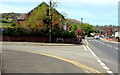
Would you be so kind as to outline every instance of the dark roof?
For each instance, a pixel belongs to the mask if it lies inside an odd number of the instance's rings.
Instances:
[[[28,17],[25,16],[28,14],[24,13],[22,14],[18,17],[17,18],[18,22],[20,20],[24,20]]]
[[[17,18],[18,21],[24,21],[26,19],[24,18]]]
[[[82,23],[78,20],[74,19],[68,19],[66,20],[72,22],[77,23]]]
[[[39,6],[46,5],[48,8],[49,6],[47,3],[43,2],[42,3],[29,12],[28,15],[33,12],[33,10],[37,9]],[[53,9],[57,12],[55,13],[60,14],[63,18],[65,17],[54,8]]]
[[[34,12],[32,11],[38,8],[38,7],[44,5],[44,4],[49,7],[49,5],[47,3],[43,2],[42,3],[29,12],[28,11],[28,15],[32,12]]]

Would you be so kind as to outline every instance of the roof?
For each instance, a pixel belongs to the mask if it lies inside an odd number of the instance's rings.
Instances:
[[[20,20],[24,20],[28,17],[25,16],[28,14],[25,13],[23,14],[22,14],[17,18],[18,22]]]
[[[43,2],[42,3],[29,12],[28,11],[28,15],[33,12],[33,10],[37,9],[39,6],[46,5],[48,8],[49,6],[47,3]],[[55,10],[57,14],[60,14],[63,18],[65,17],[54,8],[51,8]]]
[[[42,3],[33,9],[29,12],[28,11],[28,15],[32,12],[34,12],[32,11],[38,8],[38,7],[44,5],[44,4],[49,7],[49,5],[44,2],[42,2]]]
[[[75,19],[66,19],[69,21],[77,23],[81,23],[81,22]]]
[[[22,18],[17,18],[18,21],[24,21],[26,19]]]

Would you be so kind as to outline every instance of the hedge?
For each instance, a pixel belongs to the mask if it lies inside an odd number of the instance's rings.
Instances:
[[[29,29],[21,28],[4,28],[3,35],[4,36],[31,36],[36,37],[34,36],[39,37],[48,37],[49,35],[49,29],[45,29],[35,28],[37,29],[33,28],[27,28]],[[75,32],[71,32],[58,28],[53,28],[51,33],[52,37],[63,38],[75,38],[76,37]]]

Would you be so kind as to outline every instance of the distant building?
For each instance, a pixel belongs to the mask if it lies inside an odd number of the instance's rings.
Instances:
[[[115,33],[115,37],[119,37],[120,39],[120,31],[116,32]]]
[[[20,27],[23,27],[24,23],[25,25],[25,21],[28,17],[28,14],[24,13],[25,14],[21,14],[17,19],[19,28]]]

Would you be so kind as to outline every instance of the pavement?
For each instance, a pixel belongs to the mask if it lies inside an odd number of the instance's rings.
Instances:
[[[34,42],[13,42],[7,43],[9,42],[4,42],[4,44],[9,45],[9,44],[12,45],[12,44],[15,45],[13,44],[20,45],[27,45],[40,46],[76,46],[81,44],[72,44],[60,43],[40,43],[36,42],[38,43]]]
[[[80,68],[80,71],[82,68],[82,72],[81,70],[80,73],[88,72],[89,73],[107,73],[106,70],[104,70],[102,66],[98,63],[96,59],[90,52],[88,48],[84,45],[69,44],[53,43],[41,43],[25,42],[3,42],[2,45],[3,50],[3,54],[6,53],[3,58],[7,59],[10,58],[12,60],[14,60],[13,55],[12,57],[13,54],[8,55],[10,51],[11,52],[17,51],[19,52],[17,53],[21,53],[18,51],[24,52],[32,53],[31,54],[31,56],[34,56],[34,54],[43,55],[54,58],[59,59],[66,62],[73,64],[78,67]],[[9,67],[8,69],[13,70],[11,69],[15,69],[13,68],[19,65],[20,64],[12,64],[12,62],[9,66],[9,63],[7,64],[4,64],[5,67],[5,65]],[[18,56],[15,57],[22,57],[20,56],[19,55],[25,56],[26,55],[18,54]],[[5,62],[6,63],[10,61],[4,60],[3,63]],[[25,60],[21,60],[18,62],[22,62],[21,63],[25,61]],[[8,71],[7,68],[3,68],[7,71],[4,72]],[[29,67],[31,65],[27,66],[25,67]],[[28,61],[29,61],[31,60],[26,60]],[[49,61],[48,64],[50,64]],[[61,67],[64,68],[64,66]],[[18,69],[21,70],[21,68]],[[37,60],[32,60],[35,61]],[[59,65],[61,64],[56,64]],[[40,58],[39,60],[41,60]],[[15,63],[17,63],[16,61]],[[14,67],[12,67],[13,65]],[[24,64],[23,65],[25,66]]]
[[[120,42],[112,41],[107,40],[104,38],[99,38],[104,41],[113,43],[120,44]]]

